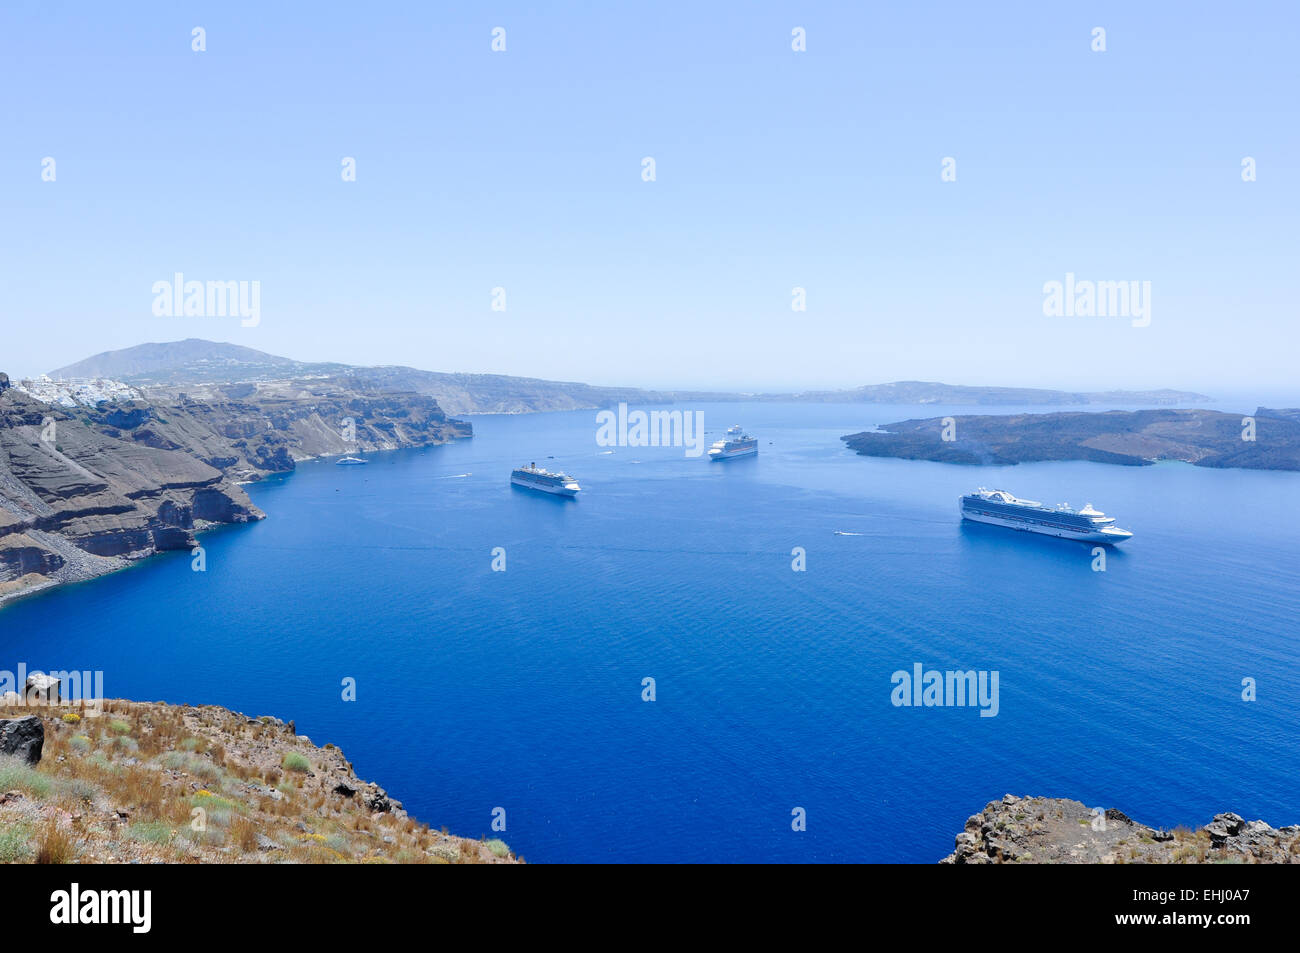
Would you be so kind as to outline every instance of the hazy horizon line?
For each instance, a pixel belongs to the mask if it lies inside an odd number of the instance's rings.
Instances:
[[[1165,384],[1153,385],[1072,386],[1055,384],[1003,382],[993,383],[952,382],[920,377],[894,377],[866,383],[745,384],[739,383],[694,383],[660,384],[618,382],[614,383],[599,383],[596,378],[577,379],[483,370],[436,370],[415,364],[393,363],[355,364],[335,359],[304,359],[274,353],[231,341],[191,336],[173,340],[151,341],[100,351],[39,374],[17,374],[14,379],[19,380],[48,375],[81,362],[142,347],[175,345],[191,342],[240,348],[273,358],[300,364],[335,364],[343,367],[365,369],[399,367],[439,374],[506,377],[616,389],[621,388],[666,392],[689,391],[708,393],[771,396],[843,392],[895,383],[918,383],[957,387],[1018,389],[1078,393],[1139,392],[1170,390],[1196,394],[1209,400],[1216,398],[1204,388]],[[1233,388],[1222,388],[1230,393]]]

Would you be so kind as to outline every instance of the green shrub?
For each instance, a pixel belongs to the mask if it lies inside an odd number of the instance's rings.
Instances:
[[[27,861],[32,857],[33,851],[29,843],[30,829],[24,824],[0,826],[0,863],[19,863]]]
[[[0,792],[12,790],[20,790],[34,797],[42,798],[48,795],[51,789],[51,779],[41,774],[21,759],[10,756],[0,756]]]
[[[311,770],[311,763],[305,756],[297,752],[287,752],[282,761],[282,767],[288,770],[306,773]]]
[[[102,751],[94,751],[86,760],[104,772],[112,774],[118,774],[121,770],[118,766],[112,763]]]
[[[209,781],[218,781],[222,778],[223,774],[220,768],[203,758],[196,755],[173,751],[163,755],[160,762],[169,769],[184,771]]]
[[[140,842],[158,845],[166,845],[172,840],[173,834],[171,827],[167,822],[159,820],[137,822],[130,825],[127,830],[127,835],[130,839]]]
[[[509,848],[501,839],[491,839],[485,843],[491,853],[496,857],[501,858],[506,858],[509,854]]]
[[[191,806],[204,809],[209,825],[224,827],[229,825],[233,815],[244,810],[243,805],[233,800],[218,795],[206,790],[202,790],[196,793],[190,800]]]

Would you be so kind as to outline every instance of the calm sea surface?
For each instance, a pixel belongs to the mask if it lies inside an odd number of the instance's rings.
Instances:
[[[269,519],[205,535],[207,573],[193,573],[187,553],[160,557],[118,574],[0,608],[0,668],[103,669],[108,696],[221,705],[295,720],[300,732],[342,746],[361,777],[379,782],[421,820],[468,836],[489,835],[493,808],[506,808],[506,842],[531,861],[938,861],[970,815],[1006,792],[1073,797],[1154,825],[1201,824],[1225,809],[1280,825],[1300,821],[1300,474],[1070,463],[978,468],[856,457],[837,438],[879,422],[964,411],[945,407],[702,405],[710,441],[735,422],[760,436],[760,456],[715,465],[670,448],[598,448],[594,412],[474,418],[475,438],[442,447],[374,455],[365,468],[306,463],[293,475],[248,488]],[[957,498],[980,484],[1047,502],[1093,503],[1137,534],[1094,573],[1089,547],[960,522]],[[976,708],[894,708],[890,674],[914,665],[998,671],[1000,713],[983,719]],[[571,502],[510,487],[509,470],[529,460],[574,473],[585,489]],[[1241,700],[1244,677],[1258,681],[1258,702]],[[807,810],[807,832],[791,831],[793,808]],[[657,701],[641,701],[644,677],[657,679]],[[791,571],[793,548],[806,549],[807,572]],[[358,700],[342,701],[342,679],[356,678]],[[491,571],[493,548],[505,548],[507,571]]]

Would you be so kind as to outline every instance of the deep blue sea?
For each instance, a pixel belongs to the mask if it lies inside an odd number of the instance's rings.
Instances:
[[[857,457],[838,438],[879,423],[965,408],[755,404],[701,405],[710,441],[735,422],[760,437],[760,456],[716,465],[673,448],[619,448],[607,454],[595,443],[595,412],[474,417],[474,438],[437,448],[374,454],[365,468],[307,462],[292,475],[248,488],[269,519],[205,535],[207,573],[193,573],[189,554],[164,555],[116,575],[32,597],[0,609],[0,668],[103,669],[108,696],[209,704],[295,720],[300,733],[342,746],[361,777],[381,783],[419,819],[467,836],[489,835],[493,808],[506,808],[506,841],[529,861],[868,861],[933,863],[949,852],[967,817],[1006,792],[1072,797],[1153,825],[1202,824],[1224,809],[1277,824],[1300,823],[1300,474],[1067,463],[980,468]],[[1095,573],[1090,547],[960,522],[957,497],[981,484],[1046,502],[1094,503],[1136,534]],[[999,672],[999,714],[983,719],[975,707],[893,707],[891,673],[915,664]],[[530,460],[572,472],[585,489],[571,502],[510,487],[509,470]],[[1257,680],[1258,701],[1242,701],[1242,678]],[[342,679],[356,678],[358,700],[342,701]],[[791,831],[793,808],[806,809],[807,831]],[[493,548],[506,549],[506,572],[491,571]],[[806,572],[791,571],[793,548],[806,549]],[[657,700],[642,701],[644,677],[656,678]]]

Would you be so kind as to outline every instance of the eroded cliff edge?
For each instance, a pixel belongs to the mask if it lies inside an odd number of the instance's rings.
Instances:
[[[0,863],[521,863],[500,839],[470,839],[435,830],[407,814],[401,803],[375,783],[359,779],[342,751],[333,744],[316,745],[290,723],[271,716],[251,717],[219,707],[107,700],[98,715],[78,703],[35,707],[0,699],[0,766],[6,781],[0,789]]]
[[[1218,813],[1207,826],[1194,830],[1182,826],[1169,830],[1144,826],[1115,809],[1093,809],[1075,800],[1006,795],[966,821],[965,829],[956,836],[954,852],[939,862],[945,864],[1041,863],[1054,864],[1091,864],[1300,863],[1300,824],[1275,829],[1262,820],[1247,821],[1235,813]]]
[[[160,552],[192,549],[198,533],[217,525],[245,523],[265,518],[238,484],[293,470],[297,462],[318,456],[431,445],[471,435],[469,424],[446,417],[433,399],[419,395],[353,389],[326,381],[263,393],[254,387],[210,402],[182,396],[170,401],[138,400],[70,406],[46,404],[15,388],[0,373],[0,602],[49,586],[93,578]]]

